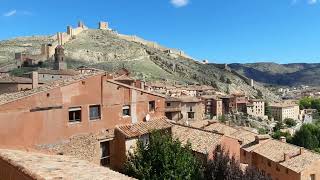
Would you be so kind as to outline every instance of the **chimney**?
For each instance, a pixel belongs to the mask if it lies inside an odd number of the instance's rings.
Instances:
[[[285,153],[284,154],[284,161],[286,161],[290,159],[289,154]]]
[[[280,140],[281,142],[286,143],[286,137],[282,136],[281,135]]]
[[[32,74],[32,89],[34,89],[38,87],[38,72],[37,71],[33,71]]]
[[[299,154],[300,155],[302,155],[304,152],[304,148],[300,147]]]

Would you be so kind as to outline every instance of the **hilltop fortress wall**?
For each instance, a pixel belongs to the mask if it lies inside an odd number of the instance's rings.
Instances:
[[[133,42],[140,43],[146,46],[157,49],[161,51],[163,51],[170,54],[174,54],[179,55],[186,58],[190,58],[191,60],[191,57],[186,54],[182,51],[177,49],[169,49],[160,45],[156,42],[146,40],[139,37],[135,35],[131,35],[117,34],[118,36],[119,37],[125,40]]]
[[[28,54],[24,52],[20,52],[15,54],[15,58],[16,64],[18,68],[25,65],[31,65],[29,66],[35,65],[40,61],[44,61],[53,58],[55,52],[55,48],[59,45],[63,45],[70,41],[70,40],[75,39],[77,35],[88,29],[81,20],[75,29],[71,26],[67,26],[66,32],[57,32],[55,40],[49,44],[41,44],[41,53],[36,55]],[[175,54],[183,57],[193,59],[187,55],[182,51],[177,49],[166,48],[162,46],[155,42],[146,40],[139,37],[135,35],[128,35],[120,34],[115,31],[112,31],[120,38],[125,40],[142,44],[149,47],[154,48],[169,54]],[[107,22],[100,21],[98,25],[98,29],[103,30],[107,30],[111,31]]]

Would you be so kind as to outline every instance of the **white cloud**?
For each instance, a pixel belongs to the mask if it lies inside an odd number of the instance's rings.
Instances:
[[[305,2],[310,5],[314,5],[320,2],[318,1],[320,0],[291,0],[291,5],[295,5],[301,2],[305,3],[303,2]]]
[[[308,0],[308,4],[312,4],[310,5],[315,4],[319,1],[315,0]]]
[[[12,10],[4,14],[3,15],[3,16],[8,17],[13,16],[17,14],[17,10]]]
[[[176,7],[181,7],[185,6],[189,4],[189,0],[173,0],[169,1],[172,2],[170,3]]]

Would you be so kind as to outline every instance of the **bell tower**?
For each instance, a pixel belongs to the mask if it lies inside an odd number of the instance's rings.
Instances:
[[[67,69],[67,65],[65,61],[65,57],[64,50],[63,46],[60,45],[56,47],[54,57],[54,65],[53,69],[56,70],[65,70]]]

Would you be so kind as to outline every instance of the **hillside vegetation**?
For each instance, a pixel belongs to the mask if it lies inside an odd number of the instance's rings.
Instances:
[[[229,93],[245,93],[249,96],[254,97],[258,97],[258,91],[262,92],[264,97],[272,101],[278,98],[258,83],[253,87],[249,86],[242,78],[233,73],[211,65],[202,64],[192,59],[177,55],[164,52],[158,49],[147,46],[140,43],[133,42],[122,39],[117,34],[110,31],[89,29],[82,32],[75,38],[64,45],[67,60],[69,68],[75,68],[84,65],[101,69],[112,72],[124,67],[131,71],[134,77],[148,81],[167,81],[168,83],[193,84],[203,84],[210,85],[221,91]],[[40,47],[41,43],[47,43],[51,41],[53,37],[47,36],[41,37],[28,37],[9,40],[0,42],[0,54],[3,58],[2,62],[14,64],[14,52],[18,52],[25,51],[35,53],[38,49],[40,52]],[[21,48],[21,44],[26,44],[29,43],[30,47]],[[49,67],[52,61],[48,61],[44,64]]]

